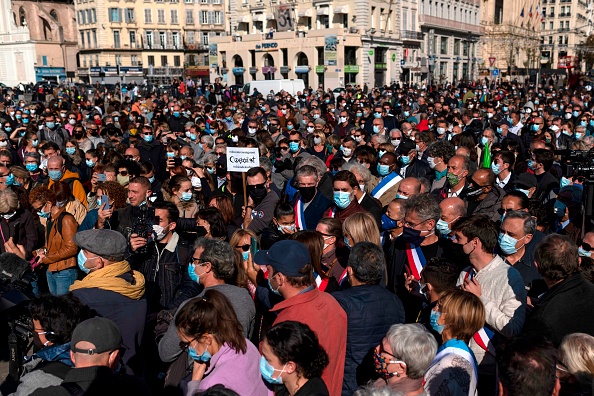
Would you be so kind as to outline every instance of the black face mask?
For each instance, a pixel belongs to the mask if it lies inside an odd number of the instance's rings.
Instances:
[[[471,183],[468,187],[467,191],[466,198],[470,200],[477,200],[480,195],[484,193],[484,192],[487,187],[483,186],[480,186],[473,183]]]
[[[258,205],[265,198],[267,194],[267,190],[264,183],[257,185],[250,185],[246,186],[246,191],[249,197],[251,197],[254,202],[255,205]]]
[[[317,189],[314,185],[309,187],[299,187],[299,192],[304,202],[308,202],[312,200],[315,196]]]
[[[420,235],[421,231],[413,229],[414,228],[404,227],[403,229],[403,233],[401,236],[405,242],[409,243],[415,246],[420,246],[420,245],[426,237]]]

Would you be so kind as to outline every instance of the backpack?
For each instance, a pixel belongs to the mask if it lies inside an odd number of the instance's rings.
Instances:
[[[46,235],[46,244],[49,239],[49,236],[54,223],[55,223],[57,228],[57,232],[63,240],[62,233],[62,226],[63,218],[67,215],[69,215],[73,217],[69,212],[63,211],[59,216],[56,222],[48,222],[47,230]]]

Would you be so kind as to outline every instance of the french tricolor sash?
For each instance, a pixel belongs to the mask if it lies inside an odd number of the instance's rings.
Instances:
[[[346,268],[345,268],[338,281],[339,284],[342,288],[343,283],[347,278],[348,273]]]
[[[332,207],[328,213],[328,217],[330,218],[334,218],[336,214],[336,207]]]
[[[463,358],[469,362],[473,367],[476,380],[478,381],[478,364],[475,357],[472,352],[464,342],[456,339],[452,339],[447,341],[446,343],[441,346],[433,361],[430,366],[430,367],[434,365],[440,361],[443,357],[449,354],[454,354]]]
[[[372,190],[371,194],[374,198],[378,199],[389,189],[402,180],[402,177],[395,172],[391,172],[391,173],[384,177],[376,187]]]
[[[319,290],[323,292],[326,288],[328,284],[329,280],[329,278],[323,278],[318,274],[314,270],[314,278],[317,286]]]
[[[494,336],[494,332],[485,325],[483,328],[476,332],[473,336],[474,341],[484,350],[489,353],[495,356],[495,347],[492,341]],[[466,273],[464,280],[468,279],[473,280],[476,275],[474,268],[470,268]]]
[[[304,218],[304,206],[302,200],[298,198],[294,207],[295,219],[295,225],[298,231],[299,230],[306,230],[306,226]]]
[[[420,246],[416,246],[406,242],[406,251],[408,263],[410,274],[414,276],[415,280],[421,280],[421,272],[425,265],[426,261]]]

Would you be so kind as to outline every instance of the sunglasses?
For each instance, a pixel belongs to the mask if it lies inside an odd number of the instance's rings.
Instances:
[[[246,244],[244,245],[240,245],[236,247],[239,248],[244,252],[245,252],[249,251],[250,247],[250,244]]]
[[[118,173],[122,176],[126,176],[128,175],[128,171],[121,171]]]

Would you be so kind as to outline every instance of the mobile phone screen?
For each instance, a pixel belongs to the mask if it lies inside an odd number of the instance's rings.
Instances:
[[[109,200],[109,199],[108,195],[104,195],[106,194],[102,195],[100,201],[99,206],[105,204],[104,210],[106,210],[110,209]]]
[[[256,239],[252,237],[251,238],[251,242],[250,251],[252,255],[252,258],[258,252],[257,243]]]

